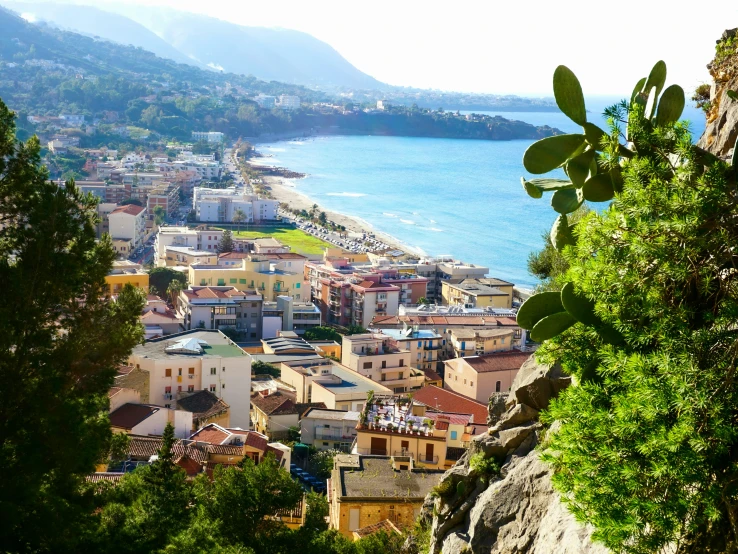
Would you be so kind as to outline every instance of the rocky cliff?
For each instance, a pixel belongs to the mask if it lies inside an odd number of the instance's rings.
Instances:
[[[544,431],[538,420],[539,411],[546,408],[551,400],[570,383],[570,378],[562,374],[559,368],[539,365],[532,355],[521,368],[508,396],[498,395],[490,400],[489,432],[474,438],[471,447],[458,463],[445,474],[434,495],[427,499],[421,516],[431,528],[430,552],[448,554],[464,552],[475,553],[527,553],[604,554],[607,550],[591,542],[591,529],[576,522],[561,502],[551,483],[551,469],[539,459],[535,447],[544,439]],[[502,463],[499,474],[484,467],[483,460],[496,460]]]
[[[538,365],[532,355],[521,369],[507,398],[499,396],[490,399],[489,432],[473,438],[470,450],[444,476],[434,495],[427,497],[421,516],[422,523],[430,527],[430,552],[434,554],[481,553],[545,554],[605,554],[607,549],[591,540],[592,528],[577,522],[564,506],[552,485],[550,467],[539,459],[537,447],[545,438],[545,434],[556,432],[556,424],[546,431],[538,421],[538,415],[560,391],[569,385],[569,379],[558,368]],[[706,130],[697,145],[726,161],[732,157],[738,134],[738,29],[727,30],[717,43],[715,59],[707,66],[714,80],[710,90]],[[491,472],[482,460],[498,460],[501,464],[499,472]]]
[[[709,108],[706,114],[706,129],[698,144],[718,157],[725,159],[732,156],[738,133],[738,28],[725,31],[716,46],[716,57],[707,67],[714,81],[710,89]]]

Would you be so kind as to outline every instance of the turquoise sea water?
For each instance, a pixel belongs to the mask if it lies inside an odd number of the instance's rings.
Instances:
[[[535,286],[535,279],[527,272],[526,263],[529,253],[542,247],[541,234],[549,231],[555,217],[547,196],[538,200],[528,197],[521,187],[520,176],[527,176],[522,167],[522,155],[532,141],[493,141],[365,136],[331,136],[258,145],[258,150],[273,157],[264,161],[307,174],[306,178],[294,181],[297,190],[327,209],[363,219],[378,231],[394,236],[409,247],[429,255],[452,255],[464,261],[489,266],[491,275],[525,287]],[[499,115],[536,124],[548,124],[567,132],[580,132],[579,128],[560,113],[508,113]],[[693,127],[697,137],[702,131],[704,121],[695,109],[685,117],[696,122]]]

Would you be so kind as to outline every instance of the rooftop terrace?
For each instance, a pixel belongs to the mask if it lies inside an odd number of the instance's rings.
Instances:
[[[237,346],[219,331],[197,330],[199,331],[188,331],[167,336],[163,338],[149,340],[133,349],[132,355],[156,359],[162,359],[170,357],[180,357],[227,358],[247,356],[246,352]]]

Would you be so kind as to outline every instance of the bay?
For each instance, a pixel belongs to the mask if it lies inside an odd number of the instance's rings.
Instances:
[[[532,288],[537,284],[535,278],[528,273],[526,265],[529,254],[543,246],[542,234],[548,232],[556,216],[550,206],[550,194],[541,199],[532,199],[521,189],[520,176],[531,177],[524,172],[521,159],[531,140],[496,141],[374,136],[322,136],[303,140],[261,144],[256,149],[270,157],[261,161],[307,174],[306,178],[293,181],[297,190],[327,209],[364,220],[378,231],[391,235],[415,251],[428,255],[451,255],[466,262],[488,266],[492,276],[510,281],[521,287]],[[547,124],[567,132],[579,132],[581,128],[572,123],[562,113],[500,112],[501,116],[538,125]],[[692,108],[692,129],[698,137],[704,127],[704,118]]]

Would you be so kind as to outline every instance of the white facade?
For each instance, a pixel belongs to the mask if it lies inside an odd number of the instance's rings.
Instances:
[[[156,264],[160,266],[166,265],[166,248],[172,246],[190,247],[196,250],[217,253],[218,245],[222,237],[223,230],[217,229],[191,229],[186,227],[172,226],[163,226],[159,228],[155,241],[155,248]]]
[[[215,179],[220,177],[221,169],[220,163],[215,161],[178,160],[171,164],[172,169],[176,171],[188,171],[193,172],[202,180]]]
[[[144,241],[146,229],[146,208],[130,204],[131,205],[121,206],[112,211],[108,216],[109,226],[109,234],[114,239],[126,239],[131,241],[134,249],[139,247]]]
[[[226,189],[215,189],[203,187],[198,187],[193,190],[193,207],[198,221],[207,222],[232,222],[235,214],[239,209],[245,214],[244,224],[277,219],[277,211],[279,204],[278,200],[260,199],[254,195],[247,195],[240,189],[233,187]]]
[[[361,413],[357,411],[337,411],[317,409],[311,409],[303,418],[300,423],[301,433],[300,441],[305,444],[312,445],[319,450],[338,449],[345,450],[350,447],[356,436],[356,429]]]
[[[284,95],[280,95],[279,100],[279,107],[284,110],[294,110],[300,108],[300,96]]]
[[[223,132],[208,132],[192,131],[192,139],[196,141],[204,140],[210,143],[216,143],[223,142],[224,136]]]
[[[260,94],[254,98],[254,101],[262,108],[270,109],[276,106],[276,97],[274,96]]]

